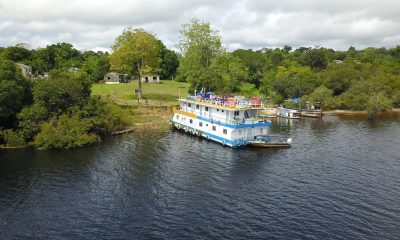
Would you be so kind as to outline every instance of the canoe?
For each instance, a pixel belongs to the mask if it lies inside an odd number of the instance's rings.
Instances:
[[[248,145],[252,147],[263,148],[284,148],[291,147],[291,144],[292,140],[290,137],[286,142],[280,141],[269,141],[257,140],[249,142]]]

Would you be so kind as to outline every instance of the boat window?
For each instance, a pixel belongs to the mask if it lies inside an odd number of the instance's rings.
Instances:
[[[216,126],[212,126],[212,130],[215,131],[216,131]]]
[[[203,126],[202,122],[199,122],[199,126],[202,127]]]
[[[223,129],[223,134],[227,134],[227,129]]]
[[[210,109],[207,107],[205,107],[205,111],[208,111]]]
[[[191,125],[193,122],[193,120],[191,118],[190,121]]]

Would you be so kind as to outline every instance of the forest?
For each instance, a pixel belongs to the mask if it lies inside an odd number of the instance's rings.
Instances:
[[[279,48],[241,49],[227,50],[218,31],[212,30],[209,23],[195,19],[182,26],[176,50],[169,49],[153,33],[140,29],[127,28],[115,40],[110,52],[80,51],[68,43],[59,43],[36,49],[28,49],[18,46],[0,47],[0,144],[10,147],[23,145],[32,142],[38,148],[71,148],[99,141],[100,137],[114,130],[124,128],[124,117],[118,107],[101,99],[91,96],[91,84],[102,81],[105,73],[113,71],[127,74],[133,80],[146,73],[155,73],[160,75],[162,79],[189,82],[191,91],[203,89],[225,95],[263,96],[268,105],[285,104],[290,106],[290,99],[301,98],[300,107],[317,103],[324,109],[336,109],[368,111],[372,117],[378,112],[388,110],[400,106],[400,46],[392,48],[374,48],[356,49],[351,46],[346,50],[336,50],[318,46],[293,48],[286,45]],[[16,63],[26,64],[32,68],[32,75],[29,79],[25,78]]]

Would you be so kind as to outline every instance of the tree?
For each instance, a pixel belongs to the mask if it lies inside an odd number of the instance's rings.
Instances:
[[[235,58],[232,54],[226,53],[214,58],[209,68],[210,76],[204,81],[209,83],[210,88],[224,95],[224,94],[231,93],[237,91],[240,84],[245,83],[248,78],[248,72],[245,65],[241,63],[239,59]]]
[[[7,60],[0,60],[0,127],[13,127],[15,123],[15,116],[21,109],[25,104],[30,104],[31,100],[31,87],[30,82],[23,77],[19,68],[17,68],[14,62]]]
[[[31,51],[28,50],[24,48],[18,47],[7,47],[3,52],[4,57],[9,60],[16,62],[20,62],[24,61],[25,62],[30,60],[31,55]]]
[[[67,111],[70,107],[77,106],[83,106],[89,98],[91,90],[91,82],[87,74],[83,72],[80,72],[76,74],[72,74],[59,70],[53,70],[50,74],[49,78],[37,82],[33,88],[33,98],[35,103],[45,107],[49,113],[58,115],[59,114]]]
[[[321,86],[317,88],[312,92],[304,98],[310,102],[310,104],[314,104],[319,103],[321,111],[323,109],[326,103],[332,100],[332,90],[331,90],[324,86]]]
[[[286,99],[291,97],[292,98],[296,98],[310,93],[321,84],[321,82],[318,75],[312,71],[310,67],[296,66],[291,66],[287,68],[279,65],[275,78],[271,82],[272,89]]]
[[[88,73],[92,81],[96,82],[102,79],[103,79],[104,75],[108,72],[110,68],[109,59],[107,55],[99,55],[95,54],[97,55],[92,55],[86,58],[82,65],[82,69]]]
[[[161,51],[161,76],[160,74],[161,79],[169,79],[173,78],[176,74],[177,69],[179,65],[178,55],[173,51],[168,49],[164,46],[162,50]]]
[[[139,87],[138,98],[141,99],[142,93],[141,76],[145,74],[151,73],[159,70],[160,64],[160,59],[159,54],[161,49],[156,37],[152,34],[142,29],[138,29],[126,28],[121,35],[117,37],[113,46],[112,47],[113,52],[110,57],[111,69],[118,70],[138,76],[139,80]]]
[[[178,70],[180,77],[191,83],[193,89],[205,88],[212,91],[212,83],[207,80],[211,73],[210,65],[215,57],[221,55],[224,51],[221,41],[221,38],[217,32],[212,30],[209,23],[200,22],[198,19],[192,19],[189,24],[184,24],[180,32],[180,39],[178,45],[178,47],[182,55],[180,65]]]
[[[370,118],[375,118],[377,113],[383,111],[391,109],[393,106],[393,104],[391,100],[382,92],[376,92],[378,93],[373,93],[369,98],[366,104],[366,109]]]

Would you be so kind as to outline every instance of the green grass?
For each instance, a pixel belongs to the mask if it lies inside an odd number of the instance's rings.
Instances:
[[[170,106],[178,104],[177,98],[179,97],[179,91],[181,97],[186,97],[188,92],[189,84],[185,83],[167,80],[162,80],[160,84],[142,84],[142,100],[140,103],[137,101],[137,97],[134,93],[134,89],[138,88],[138,81],[134,81],[128,84],[120,83],[122,84],[107,84],[101,83],[93,84],[92,89],[92,95],[96,95],[99,96],[105,100],[111,101],[119,105],[133,105],[131,106],[145,105],[146,99],[149,106]]]

